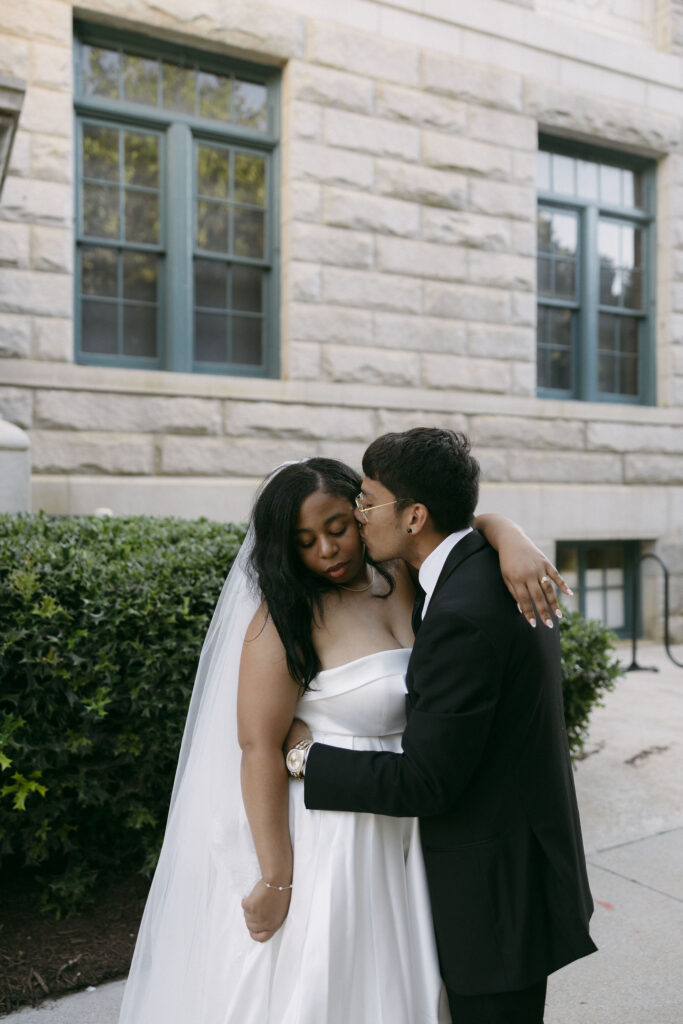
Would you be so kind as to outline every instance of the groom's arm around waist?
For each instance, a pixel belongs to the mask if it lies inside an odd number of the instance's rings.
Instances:
[[[440,813],[453,806],[478,765],[495,711],[501,679],[499,659],[490,641],[474,624],[463,618],[454,618],[451,610],[434,609],[423,625],[413,661],[414,694],[400,753],[350,750],[316,743],[310,748],[305,775],[305,801],[307,808],[379,813],[395,816],[423,816]]]

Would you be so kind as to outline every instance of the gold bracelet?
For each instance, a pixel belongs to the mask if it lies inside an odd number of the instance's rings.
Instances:
[[[264,879],[261,879],[265,887],[269,889],[273,889],[279,892],[283,892],[292,889],[292,883],[282,886],[266,882]]]

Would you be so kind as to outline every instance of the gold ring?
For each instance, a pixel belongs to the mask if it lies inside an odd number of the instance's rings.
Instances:
[[[546,582],[552,582],[550,577],[546,574],[541,579],[541,584],[545,583]]]

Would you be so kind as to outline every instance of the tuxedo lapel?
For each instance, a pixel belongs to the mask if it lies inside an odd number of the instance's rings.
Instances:
[[[485,538],[477,531],[473,530],[457,543],[447,557],[431,597],[427,613],[440,589],[453,572],[468,558],[487,545]]]
[[[468,558],[486,546],[488,542],[478,531],[474,530],[457,543],[447,557],[430,600],[426,615],[429,616],[429,611],[438,592],[453,572]],[[424,591],[421,597],[417,596],[413,612],[413,629],[416,637],[413,652],[420,642],[417,633],[422,621],[421,613],[424,602]],[[412,668],[413,660],[413,654],[411,654],[406,676],[408,714],[410,713],[414,688]]]

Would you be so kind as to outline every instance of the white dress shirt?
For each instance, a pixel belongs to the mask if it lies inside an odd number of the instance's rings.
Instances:
[[[448,556],[457,543],[472,531],[472,527],[468,527],[463,530],[448,535],[429,555],[422,564],[419,571],[419,582],[425,593],[425,599],[422,611],[422,619],[424,619],[429,603],[446,560]]]

